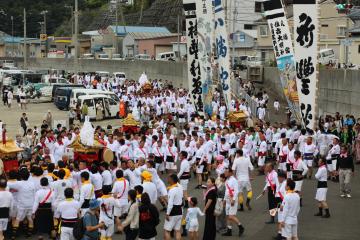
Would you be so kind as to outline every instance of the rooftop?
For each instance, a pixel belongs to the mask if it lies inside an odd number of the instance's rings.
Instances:
[[[170,33],[152,32],[130,32],[126,35],[129,35],[133,37],[134,39],[138,40],[151,39],[162,38],[175,37],[179,35],[175,33]]]
[[[165,27],[155,27],[137,26],[117,26],[117,35],[120,36],[126,36],[127,33],[163,33],[170,34],[170,31]],[[109,26],[114,33],[116,30],[116,26]]]

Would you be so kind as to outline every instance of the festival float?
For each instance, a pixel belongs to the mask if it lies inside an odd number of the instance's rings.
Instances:
[[[236,112],[231,112],[228,114],[228,118],[230,126],[234,128],[241,128],[245,126],[246,125],[246,121],[248,117],[248,115],[243,111],[234,111]]]
[[[67,147],[73,149],[74,157],[75,161],[85,160],[89,164],[95,162],[99,162],[103,161],[110,162],[115,158],[112,151],[106,147],[106,142],[95,135],[95,131],[90,122],[87,118],[81,130],[79,135],[75,138],[74,142]]]
[[[20,148],[16,145],[15,140],[9,139],[8,140],[4,140],[0,141],[0,159],[2,159],[4,167],[4,171],[7,173],[11,171],[12,170],[18,170],[19,164],[18,159],[17,157],[18,153],[22,152],[25,149]]]
[[[125,119],[123,120],[122,121],[122,129],[121,127],[122,132],[130,134],[133,133],[138,133],[140,130],[140,122],[135,119],[133,115],[134,114],[129,113]]]

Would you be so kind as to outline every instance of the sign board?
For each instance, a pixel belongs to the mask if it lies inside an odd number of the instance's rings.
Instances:
[[[40,34],[40,41],[47,41],[48,37],[47,38],[47,34]]]

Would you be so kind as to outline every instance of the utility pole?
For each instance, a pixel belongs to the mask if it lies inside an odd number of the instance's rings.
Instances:
[[[15,57],[14,54],[14,20],[13,16],[11,16],[12,28],[12,51],[13,57]]]
[[[118,33],[118,0],[116,0],[115,15],[116,18],[115,23],[116,24],[115,28],[115,32],[114,36],[113,43],[115,49],[115,53],[118,53],[117,35]]]
[[[180,16],[178,13],[177,24],[178,25],[177,28],[178,33],[177,42],[178,42],[177,44],[178,54],[178,58],[180,62],[181,60],[180,45]]]
[[[78,9],[78,0],[75,0],[75,9],[74,13],[75,23],[75,29],[73,37],[75,52],[74,51],[74,56],[75,70],[78,70],[78,65],[79,51],[78,34],[79,30],[77,29],[79,28],[78,24],[78,14],[79,16]]]
[[[235,23],[237,14],[236,3],[235,1],[234,4],[233,16],[232,27],[232,69],[234,68],[235,64],[235,44],[236,40],[235,31]]]
[[[24,17],[23,21],[24,25],[24,48],[23,52],[24,60],[24,69],[28,68],[27,67],[27,39],[26,41],[27,36],[25,35],[27,35],[26,26],[26,9],[24,8],[23,12],[24,14],[23,19]]]
[[[46,16],[46,14],[49,12],[46,10],[43,11],[39,14],[43,15],[43,34],[45,34],[46,36],[47,32]],[[44,57],[47,57],[47,35],[46,38],[44,48]]]

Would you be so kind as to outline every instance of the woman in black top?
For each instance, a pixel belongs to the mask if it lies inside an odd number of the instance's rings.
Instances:
[[[205,206],[204,210],[205,216],[205,226],[204,231],[203,240],[212,240],[216,238],[216,218],[214,214],[214,211],[216,203],[217,196],[217,192],[215,184],[215,179],[213,178],[209,178],[207,182],[207,190],[205,194]]]
[[[141,197],[141,203],[139,207],[139,239],[148,239],[155,238],[157,235],[156,227],[159,223],[159,213],[156,207],[152,204],[151,203],[149,195],[147,193],[143,193]]]

